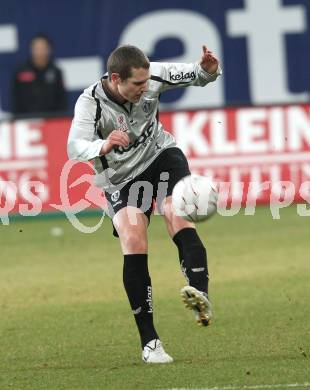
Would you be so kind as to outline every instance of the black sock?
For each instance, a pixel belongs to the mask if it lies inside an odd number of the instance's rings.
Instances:
[[[133,312],[140,336],[142,348],[150,341],[153,339],[159,338],[153,323],[153,313],[152,290],[151,281],[148,270],[147,254],[132,254],[124,256],[123,281],[128,298]]]
[[[206,250],[197,233],[194,228],[184,228],[177,233],[173,238],[179,252],[179,258],[182,271],[190,286],[194,287],[201,291],[208,293],[208,283],[209,279],[207,261],[207,255]]]

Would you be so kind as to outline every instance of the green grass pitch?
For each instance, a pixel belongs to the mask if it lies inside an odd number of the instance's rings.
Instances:
[[[176,359],[172,365],[149,366],[142,363],[138,335],[122,284],[122,258],[118,241],[111,234],[110,221],[106,220],[100,230],[92,234],[83,234],[74,229],[66,219],[13,220],[8,227],[0,225],[0,389],[28,390],[39,389],[138,389],[214,388],[272,385],[304,384],[304,389],[310,381],[310,218],[297,216],[296,205],[281,211],[281,220],[273,220],[268,207],[258,207],[255,216],[245,216],[242,211],[234,217],[215,217],[197,227],[208,249],[210,277],[210,295],[213,302],[215,317],[211,326],[207,328],[198,327],[191,312],[184,308],[178,292],[185,282],[179,268],[176,248],[168,238],[162,218],[154,216],[149,231],[149,260],[154,292],[155,322],[165,348]],[[64,234],[58,237],[50,235],[51,227],[62,227]],[[83,222],[91,225],[97,223],[98,217],[84,217]]]

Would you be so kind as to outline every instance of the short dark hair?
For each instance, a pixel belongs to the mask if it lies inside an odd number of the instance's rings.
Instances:
[[[110,55],[107,62],[107,68],[110,81],[111,79],[111,73],[118,73],[123,81],[131,76],[132,68],[140,68],[149,69],[150,65],[149,59],[147,57],[140,49],[134,46],[130,45],[124,45],[115,49]]]

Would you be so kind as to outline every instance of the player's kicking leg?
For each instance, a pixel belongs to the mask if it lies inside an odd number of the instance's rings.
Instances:
[[[193,311],[198,324],[204,326],[208,326],[212,317],[212,307],[208,295],[208,285],[209,279],[207,261],[207,255],[206,250],[197,233],[194,224],[185,220],[178,216],[174,215],[171,204],[171,197],[167,197],[166,202],[164,207],[165,211],[165,219],[169,233],[177,247],[179,252],[179,258],[182,271],[188,283],[181,291],[181,296],[185,306]]]

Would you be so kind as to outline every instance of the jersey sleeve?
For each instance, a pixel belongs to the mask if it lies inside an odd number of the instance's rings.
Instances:
[[[98,114],[98,104],[92,96],[82,94],[78,99],[75,108],[74,116],[69,133],[67,146],[68,158],[83,161],[93,160],[96,157],[100,156],[100,152],[105,141],[99,138],[98,139],[97,130]]]
[[[171,63],[151,62],[151,66],[150,68],[151,74],[150,87],[155,89],[160,93],[166,90],[180,87],[197,86],[203,87],[207,84],[216,80],[218,76],[222,74],[220,66],[214,74],[210,74],[202,69],[199,63]]]

